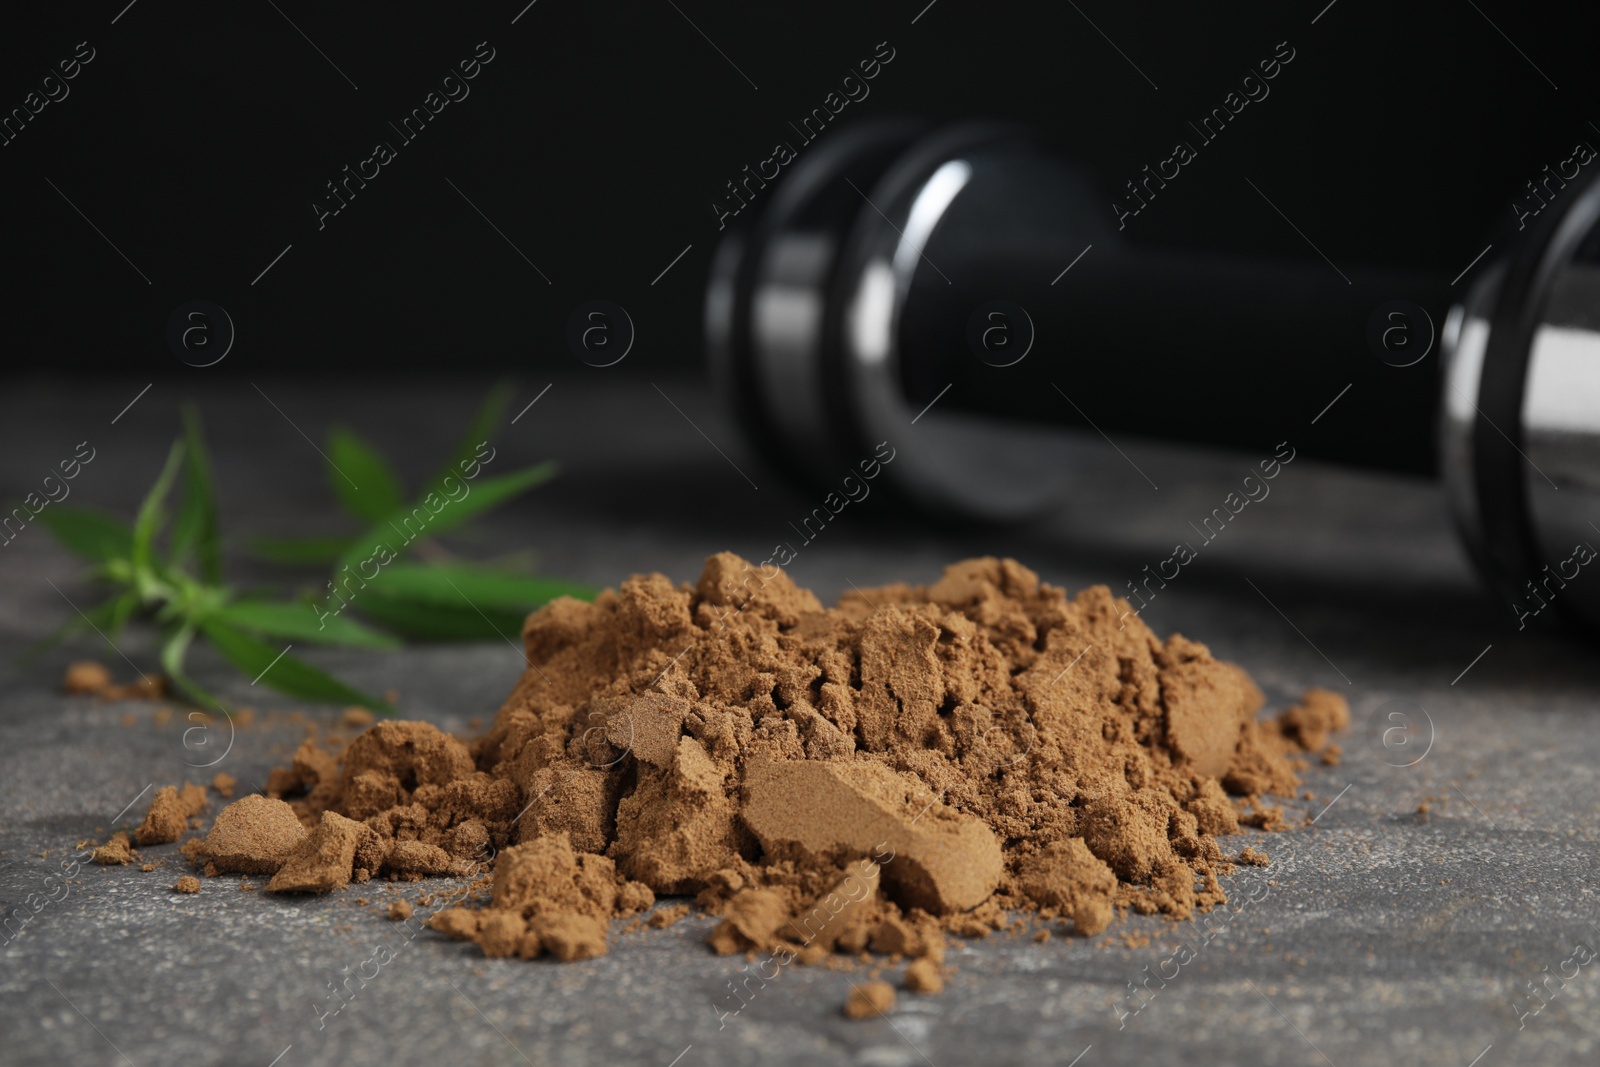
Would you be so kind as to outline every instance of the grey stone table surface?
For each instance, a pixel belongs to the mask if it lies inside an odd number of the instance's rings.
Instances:
[[[383,907],[408,886],[372,885],[313,900],[239,892],[237,876],[207,880],[198,896],[169,891],[183,867],[173,845],[148,850],[158,869],[85,867],[69,880],[54,877],[79,842],[138,819],[151,785],[210,777],[213,758],[249,791],[288,756],[304,730],[275,715],[231,736],[190,733],[181,711],[163,724],[154,703],[110,704],[58,694],[64,663],[91,654],[123,676],[156,666],[150,634],[135,627],[110,651],[95,641],[19,663],[19,654],[94,593],[80,566],[33,523],[0,548],[0,904],[7,918],[0,958],[0,1062],[20,1064],[677,1064],[1153,1064],[1593,1064],[1600,1048],[1600,899],[1596,895],[1600,674],[1591,645],[1517,623],[1474,583],[1433,486],[1299,461],[1151,601],[1143,616],[1159,633],[1180,630],[1250,669],[1278,708],[1311,684],[1348,692],[1356,718],[1341,765],[1315,768],[1291,813],[1317,822],[1261,843],[1275,863],[1231,878],[1236,903],[1202,926],[1130,916],[1096,939],[993,938],[954,946],[955,977],[942,997],[903,995],[886,1018],[852,1023],[839,1014],[853,976],[821,968],[787,967],[734,1013],[728,983],[743,966],[704,949],[705,918],[616,939],[610,956],[572,965],[485,960],[469,947],[384,921]],[[558,382],[496,439],[498,466],[556,457],[564,473],[457,544],[464,553],[535,551],[545,572],[602,585],[648,569],[691,580],[708,554],[725,548],[762,560],[779,540],[798,545],[789,575],[829,599],[851,584],[933,580],[947,561],[975,554],[1012,555],[1069,590],[1104,581],[1117,590],[1171,552],[1261,458],[1138,443],[1087,447],[1082,484],[1052,516],[1003,530],[941,526],[877,494],[850,506],[804,546],[789,526],[822,502],[760,465],[700,384],[614,379]],[[335,420],[356,426],[417,477],[448,447],[487,383],[258,380],[159,383],[119,415],[147,382],[14,382],[0,397],[0,497],[19,499],[85,440],[96,455],[71,484],[71,501],[129,513],[158,470],[184,398],[198,400],[207,418],[231,546],[250,535],[339,529],[315,441]],[[398,689],[400,713],[463,732],[492,715],[520,672],[516,647],[490,644],[309,656],[373,690]],[[238,707],[295,709],[199,654],[194,668]],[[240,584],[283,578],[229,552]],[[329,991],[354,971],[373,976],[344,1004]],[[308,716],[332,723],[340,709],[310,706]],[[1413,733],[1383,731],[1405,713]],[[514,412],[545,386],[522,388]]]

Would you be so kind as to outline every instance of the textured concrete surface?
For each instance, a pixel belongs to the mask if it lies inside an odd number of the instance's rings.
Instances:
[[[84,643],[22,665],[17,654],[93,596],[79,565],[33,526],[0,550],[0,906],[11,919],[0,948],[0,1059],[7,1063],[362,1064],[1023,1064],[1513,1064],[1593,1062],[1600,1032],[1600,900],[1596,898],[1600,673],[1590,646],[1527,630],[1476,588],[1431,487],[1295,463],[1149,605],[1144,617],[1159,631],[1181,630],[1251,669],[1277,707],[1313,683],[1346,690],[1357,715],[1341,766],[1315,769],[1290,811],[1315,825],[1257,842],[1275,863],[1234,876],[1236,904],[1204,927],[1129,917],[1095,940],[998,938],[955,946],[956,976],[942,997],[902,996],[889,1017],[857,1024],[838,1013],[856,975],[792,966],[764,985],[737,1016],[727,987],[744,962],[714,958],[700,943],[706,919],[617,939],[611,956],[573,965],[498,961],[382,918],[390,899],[435,887],[372,885],[309,901],[267,898],[225,875],[190,897],[168,889],[184,869],[173,845],[149,849],[157,871],[86,866],[68,881],[50,878],[80,841],[139,818],[151,786],[230,771],[248,791],[289,754],[304,732],[284,714],[296,706],[198,656],[199,675],[258,716],[217,762],[228,732],[189,733],[181,710],[161,726],[154,705],[60,697],[55,688],[68,659],[95,654],[124,678],[133,671],[118,653]],[[688,382],[658,384],[756,484],[752,487],[649,383],[592,386],[562,381],[497,441],[505,465],[555,456],[565,472],[464,543],[472,554],[534,549],[549,572],[602,584],[651,568],[688,580],[708,553],[728,547],[759,559],[817,502],[750,458],[706,391]],[[159,467],[181,398],[195,396],[208,417],[230,535],[335,529],[320,458],[284,415],[316,439],[334,419],[353,423],[420,476],[448,445],[477,398],[477,383],[445,389],[354,382],[318,387],[259,379],[282,416],[243,380],[192,391],[160,382],[114,425],[110,422],[145,382],[15,385],[0,398],[0,495],[13,500],[87,437],[98,455],[74,483],[73,500],[128,513]],[[949,559],[984,552],[1013,555],[1069,589],[1099,580],[1116,588],[1168,554],[1262,456],[1187,453],[1118,441],[1161,488],[1156,492],[1109,448],[1094,450],[1081,488],[1057,514],[1024,529],[944,531],[877,495],[850,507],[799,553],[789,573],[828,598],[853,584],[931,580]],[[400,690],[400,711],[461,731],[491,716],[519,671],[515,648],[495,645],[310,656],[369,688]],[[148,632],[134,629],[117,646],[141,670],[155,667]],[[354,971],[372,978],[343,1007],[330,990]],[[285,578],[239,559],[238,583]],[[1418,728],[1403,747],[1390,732],[1400,711]],[[365,963],[386,941],[398,951],[386,966]],[[338,709],[309,707],[308,715],[332,723]],[[545,385],[531,381],[513,411]]]

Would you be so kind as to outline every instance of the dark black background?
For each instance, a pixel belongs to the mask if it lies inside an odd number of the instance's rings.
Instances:
[[[313,5],[294,0],[215,3],[112,0],[34,9],[0,36],[0,109],[10,110],[83,40],[97,56],[0,156],[6,224],[4,368],[11,374],[237,375],[292,371],[368,376],[394,371],[649,375],[701,366],[701,293],[719,232],[710,204],[727,180],[758,159],[884,40],[896,56],[843,116],[999,117],[1029,121],[1105,177],[1108,218],[1113,187],[1155,161],[1281,40],[1297,50],[1292,66],[1138,223],[1135,241],[1307,256],[1306,245],[1239,180],[1247,173],[1340,264],[1396,264],[1453,276],[1509,222],[1520,185],[1592,137],[1593,37],[1565,5],[1453,0],[1399,4],[1369,0],[1327,2],[1136,5],[975,3],[963,0],[742,5],[693,0],[618,3],[547,0],[496,3]],[[353,165],[483,40],[495,61],[320,232],[311,205],[345,164]],[[594,297],[626,306],[640,337],[627,361],[603,372],[579,365],[562,340],[572,308]],[[197,297],[226,307],[238,330],[230,357],[204,372],[184,366],[164,343],[171,310]],[[452,181],[536,265],[538,272],[450,186]],[[688,244],[693,247],[656,286],[650,283]],[[289,244],[294,247],[253,287],[251,281]]]

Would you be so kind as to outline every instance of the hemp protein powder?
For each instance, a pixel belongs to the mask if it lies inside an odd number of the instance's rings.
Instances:
[[[586,958],[606,952],[612,921],[649,910],[659,895],[687,895],[722,920],[707,938],[714,951],[816,963],[866,951],[910,959],[907,988],[934,993],[942,986],[945,936],[983,937],[1020,912],[1092,936],[1120,910],[1182,918],[1226,902],[1218,876],[1261,855],[1227,857],[1219,840],[1246,825],[1277,831],[1285,819],[1264,797],[1293,794],[1307,752],[1338,760],[1329,734],[1349,724],[1344,698],[1318,689],[1269,722],[1256,719],[1265,699],[1245,672],[1179,634],[1162,640],[1103,585],[1069,596],[1014,561],[983,558],[952,564],[936,584],[855,590],[829,609],[775,567],[763,571],[727,552],[710,558],[696,585],[636,575],[589,603],[561,598],[527,618],[523,635],[528,667],[485,735],[459,740],[424,722],[379,721],[337,752],[307,740],[261,794],[234,801],[183,851],[205,869],[270,875],[269,892],[325,892],[375,877],[480,876],[460,905],[433,912],[429,925],[495,956]],[[683,913],[661,908],[650,925],[665,926]]]

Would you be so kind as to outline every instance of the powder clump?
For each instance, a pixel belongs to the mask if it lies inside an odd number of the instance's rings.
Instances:
[[[935,915],[966,911],[991,896],[1003,872],[1001,845],[989,827],[975,817],[963,815],[931,798],[919,805],[928,790],[915,778],[873,761],[791,761],[752,764],[746,775],[747,799],[742,816],[771,859],[793,858],[802,863],[868,855],[878,847],[892,852],[898,863],[884,866],[883,874],[899,900]]]
[[[1023,894],[1041,908],[1053,909],[1073,921],[1074,932],[1090,937],[1106,928],[1112,917],[1112,900],[1118,885],[1117,875],[1104,861],[1093,853],[1080,837],[1051,843],[1034,855],[1018,862],[1017,885]]]
[[[110,687],[112,683],[110,673],[104,665],[96,661],[85,660],[72,662],[65,671],[62,684],[63,692],[70,694],[80,694],[95,695]]]
[[[177,841],[187,829],[189,818],[200,813],[206,804],[205,788],[187,783],[181,788],[167,785],[157,791],[143,821],[134,834],[134,840],[140,847]]]
[[[76,695],[92,695],[108,701],[155,699],[165,695],[167,687],[165,677],[141,675],[135,682],[123,685],[114,684],[109,671],[103,664],[92,660],[83,660],[70,663],[63,676],[62,688],[65,693]]]
[[[829,609],[775,567],[758,568],[728,553],[712,556],[696,584],[674,584],[662,575],[634,576],[588,603],[561,597],[527,618],[521,633],[528,666],[486,734],[463,742],[425,723],[377,722],[340,751],[308,741],[267,790],[296,825],[319,828],[332,813],[367,830],[348,861],[353,879],[493,872],[487,899],[434,912],[428,925],[496,956],[583,958],[605,952],[610,920],[647,911],[659,895],[689,895],[721,920],[706,939],[717,953],[767,953],[768,967],[869,950],[914,960],[907,988],[940,986],[946,936],[981,936],[1009,925],[1008,911],[1029,911],[1091,936],[1124,910],[1181,919],[1226,902],[1220,878],[1234,868],[1216,839],[1248,825],[1281,829],[1283,814],[1263,797],[1293,795],[1305,760],[1349,721],[1340,696],[1315,689],[1275,721],[1256,718],[1266,700],[1245,672],[1180,634],[1162,639],[1103,585],[1069,596],[1013,560],[973,559],[951,565],[933,585],[851,590]],[[298,838],[279,854],[274,873],[294,849],[325,854]]]
[[[893,987],[886,982],[874,980],[854,986],[843,1008],[843,1013],[849,1018],[857,1020],[872,1018],[886,1013],[895,1006],[895,993]]]
[[[276,893],[293,892],[325,893],[349,884],[358,847],[366,836],[376,836],[370,828],[331,811],[324,811],[319,823],[287,857],[267,886],[267,891]]]
[[[929,958],[914,960],[907,968],[902,982],[908,991],[929,994],[937,994],[944,989],[944,979],[937,964]]]
[[[306,832],[292,809],[282,801],[254,794],[231,803],[219,813],[210,832],[193,852],[196,859],[207,861],[219,871],[253,874],[274,874],[306,839]]]
[[[518,955],[528,959],[547,953],[563,961],[587,958],[606,953],[609,919],[653,905],[653,895],[642,889],[627,893],[628,880],[618,875],[614,862],[604,856],[575,851],[567,835],[555,833],[513,846],[497,856],[488,906],[479,913],[456,907],[435,915],[430,924],[448,936],[474,941],[491,957]]]
[[[105,845],[96,847],[92,853],[92,861],[96,864],[106,866],[131,864],[137,853],[132,849],[129,835],[123,832],[117,832],[112,835]]]

